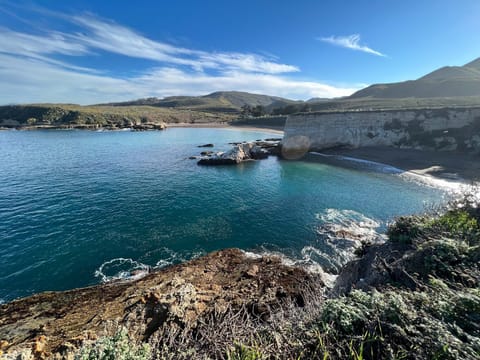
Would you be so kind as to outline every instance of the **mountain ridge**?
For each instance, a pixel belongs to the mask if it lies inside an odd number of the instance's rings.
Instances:
[[[233,113],[241,111],[242,107],[247,106],[253,107],[258,106],[262,106],[266,108],[273,104],[275,107],[298,103],[299,101],[292,100],[276,96],[236,91],[217,91],[206,95],[198,96],[174,96],[166,97],[161,99],[153,97],[123,102],[117,102],[98,105],[115,106],[145,105],[159,107],[168,107],[191,110],[231,112]]]
[[[480,96],[480,58],[478,58],[462,66],[445,66],[435,70],[415,80],[410,80],[401,82],[391,83],[374,84],[358,91],[351,95],[348,99],[369,98],[385,99],[406,98],[428,98],[451,97]]]

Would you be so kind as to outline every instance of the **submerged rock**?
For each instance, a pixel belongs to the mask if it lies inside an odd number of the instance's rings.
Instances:
[[[210,147],[214,147],[214,144],[210,143],[206,144],[197,146],[200,148]]]

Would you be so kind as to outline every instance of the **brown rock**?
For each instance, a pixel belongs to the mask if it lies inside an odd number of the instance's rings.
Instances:
[[[53,357],[65,350],[65,344],[82,345],[80,340],[113,335],[121,325],[126,328],[132,341],[146,341],[172,326],[192,328],[215,312],[219,313],[242,308],[251,309],[267,316],[264,309],[272,309],[279,305],[279,300],[299,298],[306,286],[317,286],[322,283],[319,276],[310,274],[300,268],[284,266],[277,257],[261,258],[246,257],[241,250],[229,249],[212,253],[206,256],[156,272],[152,272],[138,280],[110,283],[63,292],[48,292],[0,305],[0,336],[11,351],[33,350],[39,357],[49,353]],[[25,339],[31,339],[31,334],[38,334],[38,329],[42,329],[33,346]]]

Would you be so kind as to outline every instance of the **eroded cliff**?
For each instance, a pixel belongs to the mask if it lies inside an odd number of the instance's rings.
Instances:
[[[444,151],[480,152],[480,106],[470,108],[452,108],[428,109],[371,111],[325,112],[293,114],[288,117],[285,127],[285,134],[283,144],[285,150],[294,153],[301,153],[308,150],[321,150],[329,148],[342,147],[390,146],[402,148],[408,148]]]

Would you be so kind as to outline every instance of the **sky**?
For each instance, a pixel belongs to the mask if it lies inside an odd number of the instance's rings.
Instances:
[[[304,100],[315,97],[329,98],[349,95],[370,84],[401,81],[418,78],[437,68],[448,65],[462,65],[480,57],[480,0],[295,0],[244,0],[240,1],[216,0],[97,1],[93,0],[47,1],[0,0],[0,104],[49,102],[87,104],[179,95],[202,95],[217,91],[238,90]]]

